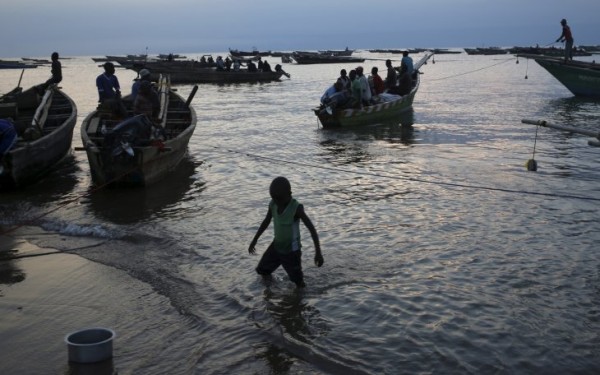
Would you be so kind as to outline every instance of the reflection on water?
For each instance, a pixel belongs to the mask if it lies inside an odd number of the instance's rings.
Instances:
[[[13,238],[6,236],[0,236],[0,284],[6,284],[11,285],[25,280],[26,276],[23,270],[17,268],[11,259],[18,255],[17,245],[17,241]],[[0,231],[4,231],[6,229],[0,226]]]
[[[157,215],[170,206],[176,204],[191,190],[198,192],[204,190],[204,183],[196,180],[194,176],[197,166],[201,164],[186,157],[172,173],[164,179],[146,187],[118,188],[109,188],[92,191],[89,197],[91,209],[98,218],[102,218],[117,224],[128,224],[146,220],[152,216]]]
[[[39,205],[49,202],[55,203],[63,201],[68,199],[78,183],[78,174],[82,172],[73,154],[69,154],[62,160],[50,171],[36,182],[19,189],[0,193],[0,203],[4,203],[4,200],[11,202],[22,199],[32,200]]]
[[[411,110],[402,115],[397,121],[364,126],[338,129],[324,129],[321,131],[319,144],[331,157],[325,156],[331,162],[337,165],[345,165],[365,162],[373,159],[378,156],[372,155],[370,150],[375,142],[381,141],[387,144],[397,144],[403,146],[411,146],[414,142],[414,112]]]
[[[563,125],[579,127],[583,129],[597,130],[600,128],[600,124],[598,124],[598,114],[600,111],[600,101],[588,98],[574,97],[553,99],[548,102],[546,113],[557,113],[553,116]],[[548,118],[543,118],[543,120],[548,120]]]

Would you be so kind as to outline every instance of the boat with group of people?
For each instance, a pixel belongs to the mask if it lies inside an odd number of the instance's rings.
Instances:
[[[199,60],[153,60],[137,61],[125,60],[117,61],[121,67],[139,72],[145,70],[151,71],[151,79],[158,80],[160,75],[169,75],[172,84],[198,83],[223,84],[242,83],[262,83],[280,80],[282,76],[290,77],[278,63],[273,70],[266,61],[259,61],[257,65],[253,62],[254,58],[230,58],[223,59],[218,55],[216,60],[210,55],[203,55]],[[233,64],[237,59],[237,65]],[[260,56],[255,59],[261,60]]]
[[[197,118],[191,102],[197,90],[196,85],[187,99],[183,99],[172,86],[169,76],[160,76],[154,85],[147,74],[144,80],[136,81],[131,95],[121,98],[118,81],[114,75],[114,63],[104,63],[105,73],[98,76],[96,82],[100,99],[98,107],[83,120],[81,128],[82,146],[74,149],[86,152],[93,181],[99,185],[149,185],[163,178],[178,166],[187,152],[187,146],[196,126]],[[53,78],[25,90],[20,85],[23,73],[16,88],[0,97],[0,189],[5,190],[21,188],[35,181],[58,166],[72,151],[73,132],[77,119],[77,108],[74,101],[57,86],[62,78],[62,73],[53,70]]]
[[[422,58],[413,65],[412,72],[403,74],[400,67],[390,67],[402,73],[409,82],[408,87],[405,91],[393,90],[400,85],[401,78],[394,86],[379,94],[374,96],[366,103],[356,100],[348,90],[341,87],[337,81],[334,85],[335,92],[331,96],[325,95],[320,105],[312,110],[324,128],[332,128],[362,126],[395,120],[403,113],[411,109],[416,94],[420,84],[420,74],[419,70],[434,54],[430,52],[426,52]]]

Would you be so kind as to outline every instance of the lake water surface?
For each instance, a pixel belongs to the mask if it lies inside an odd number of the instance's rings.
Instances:
[[[29,222],[59,236],[32,237],[28,240],[122,269],[166,297],[179,313],[150,333],[127,334],[142,326],[133,311],[115,329],[137,345],[137,352],[119,356],[115,367],[123,373],[163,374],[288,373],[373,374],[600,373],[600,149],[587,146],[588,137],[542,128],[538,130],[535,154],[539,171],[529,173],[523,164],[533,156],[536,127],[520,123],[526,117],[600,132],[600,102],[575,98],[535,62],[508,56],[473,56],[463,55],[438,55],[421,69],[421,86],[411,111],[397,124],[380,124],[358,129],[322,130],[311,110],[342,68],[351,69],[356,65],[282,65],[292,78],[266,84],[200,85],[193,103],[198,115],[198,124],[189,146],[189,155],[172,177],[145,189],[94,189],[85,153],[77,152],[55,173],[23,191],[0,194],[0,224],[5,228]],[[286,176],[319,232],[325,263],[321,269],[313,265],[314,248],[307,230],[303,227],[303,264],[308,287],[299,293],[281,268],[270,285],[253,272],[259,257],[248,255],[247,248],[267,210],[269,183],[278,175]],[[102,71],[88,56],[63,60],[63,90],[76,101],[79,116],[72,146],[81,146],[79,124],[96,105],[95,77]],[[26,88],[49,77],[49,67],[25,71],[21,85]],[[18,82],[20,71],[0,71],[0,93],[8,92]],[[367,72],[375,65],[385,74],[384,59],[398,56],[358,52],[371,59],[362,64]],[[136,73],[116,70],[125,94]],[[257,244],[259,253],[267,247],[273,234],[270,227]],[[186,98],[193,85],[181,85],[177,89]],[[155,350],[163,342],[171,343],[167,349]]]

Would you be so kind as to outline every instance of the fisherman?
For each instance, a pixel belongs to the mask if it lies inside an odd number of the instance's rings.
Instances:
[[[401,62],[400,75],[407,74],[411,77],[414,71],[414,66],[412,58],[409,56],[409,52],[406,50],[404,51],[403,52],[403,56],[401,60]]]
[[[105,72],[96,77],[96,85],[98,90],[100,107],[98,108],[111,111],[114,116],[120,118],[126,117],[127,112],[121,100],[121,96],[120,85],[118,79],[115,75],[115,69],[114,64],[110,62],[107,62],[103,65]]]
[[[51,64],[51,72],[52,76],[43,84],[36,87],[36,89],[40,91],[40,95],[52,84],[59,84],[62,80],[62,68],[61,63],[59,60],[59,55],[57,52],[53,52],[51,56],[52,63]]]
[[[569,60],[573,61],[573,57],[572,50],[574,41],[570,27],[567,24],[567,20],[563,18],[560,22],[562,26],[562,32],[556,42],[565,42],[565,62]]]

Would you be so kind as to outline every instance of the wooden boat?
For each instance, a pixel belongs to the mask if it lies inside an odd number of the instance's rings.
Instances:
[[[514,54],[530,54],[550,56],[563,57],[565,56],[565,52],[564,48],[548,47],[541,47],[537,46],[535,47],[515,47],[508,49],[509,53]],[[573,47],[572,52],[572,56],[592,56],[592,54],[586,50],[580,47]]]
[[[347,47],[343,50],[319,50],[319,53],[332,56],[350,56],[353,54],[354,50]]]
[[[131,69],[138,72],[142,69],[148,69],[151,73],[151,80],[157,80],[160,75],[169,75],[171,78],[171,83],[177,84],[184,83],[210,83],[219,84],[267,82],[279,80],[282,75],[286,74],[280,67],[271,72],[251,72],[246,69],[242,69],[238,71],[230,70],[231,71],[219,70],[213,67],[208,67],[200,62],[192,60],[188,61],[150,62],[142,64],[135,64],[125,65],[126,68]]]
[[[158,123],[153,123],[144,115],[133,116],[119,122],[112,118],[112,114],[101,109],[92,112],[84,120],[81,127],[81,135],[83,147],[87,154],[93,181],[100,185],[124,186],[122,185],[144,186],[149,185],[163,178],[176,168],[186,154],[189,141],[195,129],[197,120],[195,111],[190,105],[198,86],[194,88],[189,98],[185,100],[171,89],[168,77],[163,76],[159,80],[159,91],[161,106]],[[123,100],[129,112],[132,105],[131,101]]]
[[[418,90],[420,83],[420,75],[418,70],[433,54],[428,51],[414,66],[415,72],[411,91],[407,94],[403,96],[394,95],[387,101],[360,108],[349,108],[335,109],[322,105],[313,109],[315,114],[324,128],[346,127],[368,125],[384,122],[396,119],[403,113],[411,109],[414,98]]]
[[[600,98],[600,64],[596,64],[592,62],[585,62],[576,60],[565,62],[564,58],[560,57],[554,57],[538,55],[519,54],[518,57],[530,58],[533,59],[566,87],[570,91],[576,96],[596,98]]]
[[[159,54],[157,55],[158,59],[163,60],[183,59],[187,59],[187,57],[183,55],[175,54]]]
[[[483,48],[480,47],[476,48],[464,48],[465,52],[469,55],[498,55],[507,54],[508,50],[498,47],[493,47]]]
[[[271,51],[260,51],[255,48],[251,51],[243,51],[229,48],[230,55],[233,57],[248,57],[253,56],[251,57],[264,56],[269,56],[271,53]]]
[[[30,63],[22,62],[24,61],[4,60],[0,60],[0,69],[26,69],[37,68],[39,64]]]
[[[51,85],[45,90],[35,86],[24,91],[20,86],[0,98],[0,118],[12,118],[18,135],[17,142],[4,157],[0,166],[0,188],[5,189],[18,188],[38,180],[43,175],[50,171],[60,161],[71,152],[72,137],[77,118],[77,108],[72,99],[63,92],[55,85]]]
[[[349,56],[341,56],[331,55],[323,53],[317,52],[296,51],[292,53],[292,58],[299,64],[313,64],[336,63],[358,63],[366,61],[364,58]]]

